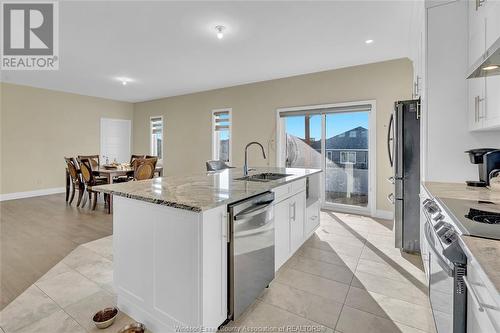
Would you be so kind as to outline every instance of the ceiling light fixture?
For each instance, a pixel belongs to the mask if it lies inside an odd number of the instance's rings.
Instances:
[[[500,66],[498,65],[488,65],[490,66],[483,67],[482,70],[486,71],[495,70],[493,69],[498,69]]]
[[[366,44],[370,44],[374,42],[372,39],[369,39],[365,41]]]
[[[126,77],[117,77],[116,80],[122,82],[120,83],[124,86],[131,82],[132,82],[134,81],[130,78]]]
[[[217,38],[219,39],[223,39],[224,35],[223,31],[225,30],[225,27],[221,25],[217,25],[215,28],[215,29],[217,32]]]

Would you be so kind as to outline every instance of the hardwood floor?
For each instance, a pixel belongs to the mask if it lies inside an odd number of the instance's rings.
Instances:
[[[88,210],[88,205],[84,209],[66,205],[63,193],[54,195],[0,202],[0,309],[2,309],[37,280],[51,268],[79,245],[112,234],[112,215],[106,214],[101,200],[95,211]]]

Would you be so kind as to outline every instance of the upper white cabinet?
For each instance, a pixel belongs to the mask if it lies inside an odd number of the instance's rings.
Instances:
[[[468,1],[468,67],[470,68],[500,36],[500,1],[489,0],[479,1]],[[473,131],[478,130],[487,130],[500,128],[500,76],[491,76],[493,77],[468,79],[468,108],[469,130]]]
[[[486,22],[485,27],[486,39],[486,50],[500,37],[500,1],[496,0],[489,0],[484,3],[485,20]]]

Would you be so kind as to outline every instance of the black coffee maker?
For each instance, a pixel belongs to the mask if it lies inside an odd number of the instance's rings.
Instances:
[[[484,187],[489,185],[489,177],[491,172],[496,169],[500,169],[500,150],[491,148],[482,148],[478,149],[472,149],[465,152],[470,155],[469,156],[471,163],[478,165],[479,177],[479,181],[466,181],[467,186],[480,187]]]

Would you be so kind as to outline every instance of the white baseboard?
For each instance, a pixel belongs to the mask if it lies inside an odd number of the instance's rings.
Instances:
[[[394,215],[392,211],[380,210],[376,210],[376,211],[373,217],[383,219],[392,220],[394,217]]]
[[[0,194],[0,202],[3,201],[19,199],[33,197],[48,195],[62,193],[66,192],[64,187],[59,187],[61,188],[52,188],[32,191],[20,192],[10,193],[4,194]]]

